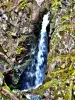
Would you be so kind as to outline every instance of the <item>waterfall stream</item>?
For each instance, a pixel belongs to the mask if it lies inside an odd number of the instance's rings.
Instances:
[[[46,29],[49,23],[49,19],[48,19],[50,14],[48,13],[44,15],[42,24],[42,28],[40,33],[40,37],[38,47],[38,51],[37,56],[35,56],[32,62],[31,66],[27,67],[23,72],[20,77],[19,82],[20,86],[20,90],[25,91],[36,88],[42,84],[44,80],[45,72],[47,61],[48,47],[48,40],[47,33]]]

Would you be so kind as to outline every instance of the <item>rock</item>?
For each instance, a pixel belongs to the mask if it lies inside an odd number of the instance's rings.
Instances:
[[[32,100],[39,100],[39,96],[38,95],[28,94],[26,96],[27,99]]]
[[[40,7],[41,5],[44,1],[45,0],[35,0]]]
[[[65,64],[61,64],[63,65],[59,66],[63,69],[66,67]]]
[[[11,36],[16,36],[16,32],[11,32]]]
[[[73,93],[74,97],[75,95],[75,90]]]
[[[57,97],[59,98],[56,100],[65,100],[61,97]]]
[[[19,30],[22,30],[23,33],[27,33],[28,31],[28,27],[25,27]]]
[[[39,20],[39,15],[40,7],[39,7],[36,5],[33,6],[32,15],[32,19],[35,23],[36,22]]]
[[[75,38],[74,40],[75,34],[74,35],[75,29],[75,22],[74,24],[75,17],[74,19],[75,15],[73,14],[72,15],[70,14],[75,12],[73,10],[73,5],[71,9],[66,9],[71,7],[69,7],[69,5],[64,3],[65,5],[64,7],[63,5],[60,1],[58,2],[58,0],[56,4],[56,2],[54,3],[53,1],[51,8],[50,7],[51,15],[52,18],[49,20],[53,21],[50,23],[51,27],[52,30],[50,36],[51,34],[51,40],[50,38],[49,44],[50,50],[48,56],[48,65],[50,70],[46,69],[48,70],[48,74],[46,75],[50,76],[51,80],[55,77],[57,78],[59,85],[56,85],[55,84],[54,89],[53,89],[52,85],[50,88],[52,88],[51,92],[52,91],[53,92],[52,95],[54,96],[54,100],[62,100],[66,99],[71,98],[72,94],[70,93],[71,89],[68,90],[69,87],[71,87],[71,81],[70,81],[72,77],[71,73],[70,75],[70,70],[74,72],[73,66],[75,61],[75,52],[72,51],[75,50]],[[53,64],[57,63],[55,64],[59,66],[58,67],[57,69],[55,66],[54,64],[54,67],[53,66]],[[71,6],[74,3],[72,2],[67,1],[70,3]],[[68,14],[67,13],[67,12],[72,12]],[[52,70],[51,71],[52,66],[53,68]],[[57,86],[57,88],[55,88],[55,86]],[[59,92],[60,90],[61,92],[61,93]],[[66,81],[69,80],[68,82]],[[64,1],[66,0],[62,0]],[[58,60],[59,58],[59,62]],[[59,3],[60,2],[60,5]]]
[[[44,94],[45,97],[49,97],[50,95],[50,89],[47,89]]]
[[[20,12],[18,14],[20,18],[22,16],[22,12]]]
[[[3,31],[4,30],[8,29],[7,28],[7,24],[2,24]]]
[[[3,82],[3,78],[0,78],[0,86],[2,86]]]
[[[8,20],[8,16],[5,14],[3,14],[2,17],[3,19]]]

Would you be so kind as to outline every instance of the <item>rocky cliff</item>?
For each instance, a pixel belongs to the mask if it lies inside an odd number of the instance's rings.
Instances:
[[[0,96],[1,100],[30,100],[74,100],[75,98],[75,38],[75,0],[25,0],[1,0],[0,3],[0,90],[1,88]],[[45,79],[43,83],[39,88],[25,92],[21,92],[18,90],[16,85],[18,81],[19,77],[25,68],[31,63],[34,56],[38,50],[37,45],[38,47],[39,34],[41,27],[42,19],[45,12],[46,12],[49,11],[50,13],[50,31],[48,35],[48,50],[49,48],[47,64],[45,75]]]

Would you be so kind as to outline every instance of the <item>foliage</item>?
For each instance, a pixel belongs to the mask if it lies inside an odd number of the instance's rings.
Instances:
[[[1,2],[0,4],[0,8],[4,6],[6,9],[4,9],[8,12],[9,12],[14,9],[24,9],[26,7],[27,3],[28,0],[12,0],[6,1],[8,0],[3,0],[2,4]]]
[[[24,9],[26,7],[27,3],[28,0],[21,0],[20,2],[19,9]]]

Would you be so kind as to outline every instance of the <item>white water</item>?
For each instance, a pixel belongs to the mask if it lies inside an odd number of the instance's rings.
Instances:
[[[47,35],[46,28],[49,23],[48,17],[49,19],[49,13],[45,14],[47,15],[44,15],[42,24],[42,28],[40,34],[40,38],[38,48],[38,53],[36,57],[35,55],[34,61],[33,59],[32,65],[26,68],[22,74],[19,81],[20,85],[21,85],[20,90],[25,91],[36,88],[42,84],[44,80],[44,76],[46,67],[47,60],[48,46],[48,39]]]

